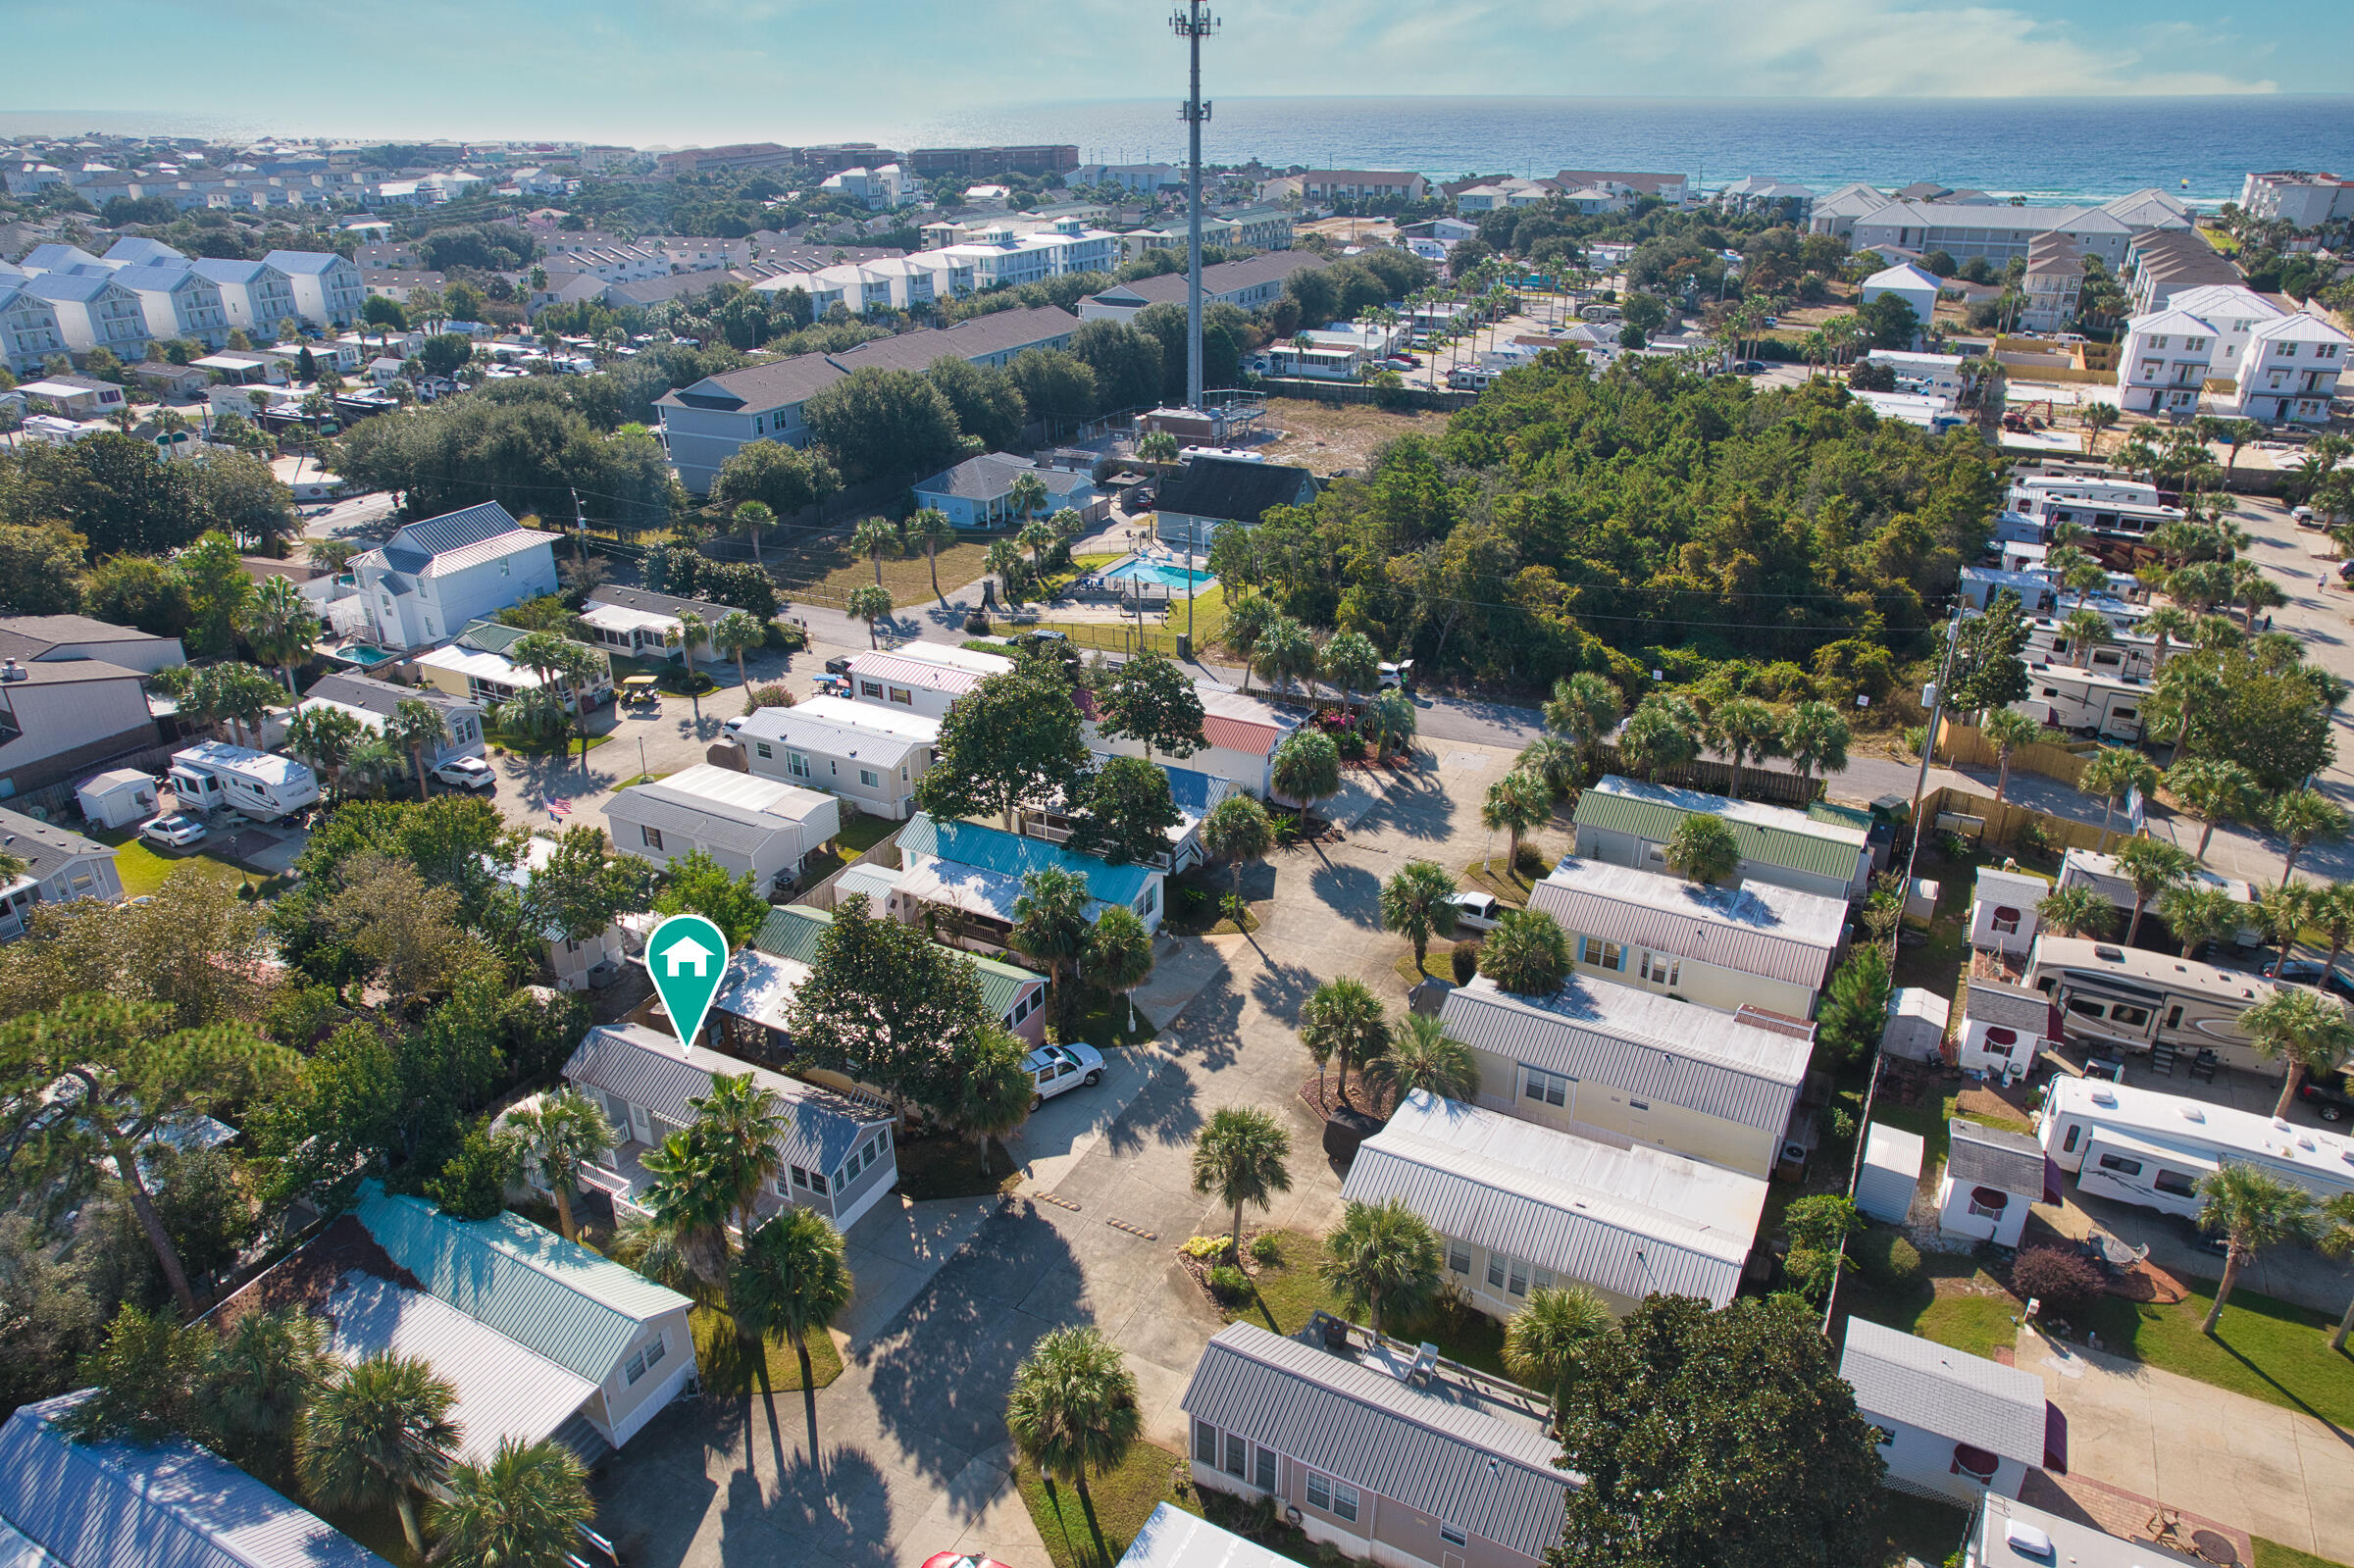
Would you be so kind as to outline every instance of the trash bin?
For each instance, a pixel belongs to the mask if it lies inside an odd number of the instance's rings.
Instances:
[[[1193,658],[1192,637],[1187,633],[1179,633],[1176,638],[1177,658],[1181,661],[1189,661]]]

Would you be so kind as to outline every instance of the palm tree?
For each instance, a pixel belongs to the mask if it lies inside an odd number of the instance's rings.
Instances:
[[[1376,1204],[1348,1202],[1342,1220],[1326,1239],[1327,1256],[1319,1271],[1350,1312],[1364,1314],[1368,1327],[1381,1334],[1385,1313],[1407,1322],[1423,1311],[1439,1290],[1443,1262],[1439,1240],[1429,1225],[1398,1196]]]
[[[1584,1286],[1538,1287],[1529,1293],[1523,1305],[1506,1324],[1504,1349],[1505,1366],[1513,1376],[1546,1392],[1553,1419],[1558,1422],[1564,1397],[1574,1386],[1587,1356],[1613,1326],[1612,1316],[1601,1297]]]
[[[1401,689],[1387,688],[1374,695],[1365,707],[1359,724],[1363,732],[1375,740],[1377,747],[1376,762],[1386,764],[1394,750],[1409,746],[1418,729],[1418,715],[1412,700]]]
[[[596,1516],[585,1466],[573,1452],[548,1439],[528,1445],[520,1438],[506,1437],[485,1464],[457,1463],[448,1477],[448,1496],[435,1505],[435,1561],[461,1568],[566,1568],[580,1543],[580,1534]]]
[[[1781,744],[1779,718],[1770,706],[1754,698],[1736,697],[1718,703],[1707,718],[1705,733],[1711,745],[1727,753],[1732,768],[1729,794],[1738,799],[1742,769],[1751,762],[1762,762],[1778,753]]]
[[[1490,832],[1508,833],[1508,875],[1518,878],[1518,853],[1523,834],[1543,825],[1553,816],[1554,798],[1542,781],[1531,774],[1514,770],[1490,785],[1483,800],[1480,818],[1482,826]]]
[[[698,1137],[706,1153],[705,1178],[723,1189],[739,1236],[750,1235],[757,1200],[783,1167],[782,1147],[790,1132],[789,1114],[781,1097],[749,1073],[713,1075],[706,1094],[688,1098],[687,1105],[696,1113]]]
[[[1025,524],[1038,516],[1049,504],[1049,496],[1043,480],[1034,473],[1019,474],[1010,483],[1006,496],[1007,510],[1018,524]]]
[[[1688,812],[1677,825],[1664,848],[1665,863],[1685,878],[1704,886],[1723,883],[1737,873],[1744,859],[1738,838],[1729,823],[1715,814]]]
[[[1033,1075],[1023,1066],[1029,1048],[1026,1042],[994,1022],[986,1028],[971,1059],[964,1064],[942,1119],[974,1140],[977,1155],[986,1166],[990,1139],[1010,1134],[1020,1127],[1040,1099]]]
[[[2089,670],[2095,648],[2116,641],[2116,632],[2108,620],[2097,611],[2080,607],[2064,619],[2057,629],[2058,635],[2069,643],[2075,656],[2074,661],[2079,668]]]
[[[2333,1258],[2342,1258],[2354,1253],[2354,1193],[2340,1192],[2326,1200],[2317,1211],[2317,1249]],[[2354,1331],[2354,1299],[2350,1299],[2347,1308],[2329,1337],[2329,1347],[2334,1352],[2343,1353],[2350,1329]]]
[[[400,699],[382,727],[386,741],[407,753],[414,764],[420,799],[430,796],[426,756],[428,746],[437,748],[446,737],[446,728],[440,712],[423,698]]]
[[[331,786],[339,797],[344,770],[353,751],[366,734],[365,727],[347,710],[323,705],[298,710],[287,725],[286,747],[330,781]]]
[[[851,618],[865,622],[869,631],[871,647],[879,647],[876,628],[878,623],[892,618],[895,608],[894,600],[888,589],[872,584],[863,584],[849,591],[844,608]]]
[[[886,553],[896,554],[901,545],[901,531],[890,519],[879,516],[871,516],[861,520],[853,529],[848,542],[856,553],[869,555],[872,561],[875,585],[882,585],[880,563]]]
[[[2345,836],[2349,826],[2348,813],[2313,787],[2305,786],[2283,791],[2273,800],[2266,814],[2267,826],[2288,845],[2284,854],[2281,885],[2286,887],[2297,861],[2314,842],[2334,841]]]
[[[1044,577],[1044,555],[1058,542],[1058,535],[1045,520],[1035,518],[1022,525],[1015,536],[1020,545],[1031,552],[1031,563],[1034,573]]]
[[[2089,882],[2060,886],[2037,902],[2036,909],[2041,927],[2060,936],[2100,938],[2113,933],[2117,922],[2117,908],[2106,895]]]
[[[911,544],[920,544],[925,554],[936,598],[945,604],[945,597],[938,580],[937,551],[944,544],[952,542],[956,536],[954,526],[944,511],[927,507],[913,513],[906,526],[905,535]]]
[[[2013,709],[2001,708],[1985,714],[1980,733],[1997,749],[1998,775],[1995,797],[1999,801],[2006,799],[2008,776],[2014,754],[2018,748],[2034,741],[2040,733],[2041,727],[2036,721]]]
[[[609,677],[611,668],[609,655],[584,644],[560,639],[553,655],[553,675],[565,687],[569,700],[573,731],[582,742],[582,758],[585,770],[587,766],[587,729],[589,707],[588,693],[597,682]]]
[[[730,515],[733,531],[745,536],[751,545],[755,564],[761,564],[761,539],[764,532],[775,526],[777,519],[774,509],[759,500],[746,500],[738,504]]]
[[[731,1296],[736,1304],[739,1329],[757,1338],[781,1339],[792,1345],[798,1362],[812,1460],[818,1451],[814,1374],[807,1336],[824,1332],[852,1296],[855,1287],[841,1234],[813,1209],[793,1206],[777,1215],[749,1237],[732,1274]]]
[[[1049,866],[1024,874],[1013,907],[1014,922],[1009,936],[1012,945],[1026,956],[1047,965],[1059,1002],[1066,1012],[1073,999],[1066,980],[1084,952],[1090,928],[1085,911],[1090,900],[1088,884],[1080,874],[1059,866]]]
[[[304,1492],[327,1508],[375,1509],[390,1504],[397,1512],[410,1551],[422,1557],[425,1548],[415,1504],[416,1494],[434,1491],[445,1480],[460,1431],[448,1418],[456,1402],[455,1389],[421,1359],[377,1352],[361,1360],[313,1396],[296,1431],[295,1464]]]
[[[553,1194],[561,1234],[570,1241],[580,1239],[571,1203],[581,1167],[615,1147],[619,1138],[598,1101],[576,1089],[561,1089],[511,1110],[504,1120],[523,1139],[525,1156]]]
[[[638,1157],[650,1178],[640,1200],[648,1218],[627,1240],[617,1236],[615,1257],[675,1288],[683,1277],[693,1281],[703,1292],[716,1292],[723,1298],[728,1280],[728,1231],[735,1205],[735,1191],[699,1124],[671,1132]]]
[[[739,667],[740,685],[749,687],[745,659],[749,651],[766,646],[767,629],[757,617],[742,609],[736,609],[721,617],[711,628],[709,637],[713,647],[722,657],[732,657]]]
[[[1541,780],[1557,805],[1575,792],[1584,775],[1585,758],[1575,743],[1561,735],[1542,734],[1523,748],[1514,761],[1513,771],[1530,774]]]
[[[1387,1045],[1364,1063],[1363,1078],[1377,1087],[1390,1090],[1400,1102],[1417,1090],[1445,1099],[1469,1100],[1476,1093],[1479,1081],[1477,1065],[1468,1046],[1448,1033],[1439,1018],[1409,1012],[1391,1036]]]
[[[1327,683],[1340,688],[1342,695],[1342,710],[1345,715],[1352,705],[1355,690],[1360,687],[1370,688],[1378,682],[1380,659],[1373,643],[1359,632],[1344,632],[1331,638],[1322,651],[1321,672]]]
[[[240,1315],[213,1351],[202,1397],[212,1420],[237,1450],[269,1452],[292,1438],[307,1405],[330,1379],[337,1365],[329,1354],[325,1320],[301,1307],[283,1306]]]
[[[2240,1015],[2239,1023],[2253,1049],[2268,1060],[2280,1060],[2284,1066],[2284,1076],[2274,1115],[2284,1119],[2307,1073],[2323,1077],[2339,1069],[2354,1055],[2354,1021],[2349,1021],[2344,1006],[2316,987],[2281,986]]]
[[[1013,602],[1012,577],[1022,564],[1020,547],[1011,540],[999,538],[988,546],[985,556],[985,565],[988,571],[996,575],[1009,604]]]
[[[1201,831],[1204,849],[1213,856],[1228,859],[1233,867],[1235,899],[1240,900],[1244,864],[1265,855],[1274,842],[1273,827],[1263,807],[1253,797],[1238,791],[1218,802],[1204,817]]]
[[[1215,1111],[1195,1141],[1192,1160],[1192,1183],[1195,1192],[1215,1195],[1233,1214],[1229,1252],[1237,1263],[1241,1263],[1240,1235],[1244,1206],[1269,1207],[1275,1194],[1291,1190],[1287,1162],[1292,1149],[1289,1135],[1269,1112],[1254,1107],[1228,1107]]]
[[[1453,900],[1459,887],[1454,877],[1436,862],[1420,859],[1407,862],[1383,885],[1379,897],[1384,929],[1406,936],[1413,945],[1416,973],[1424,973],[1428,946],[1434,938],[1451,938],[1456,931],[1458,907]]]
[[[2207,943],[2235,932],[2241,925],[2241,907],[2223,888],[2194,886],[2168,888],[2159,898],[2156,908],[2181,946],[2180,957],[2193,958]]]
[[[1085,979],[1107,993],[1128,1000],[1128,1030],[1133,1036],[1136,1026],[1133,990],[1151,977],[1154,966],[1151,937],[1141,918],[1125,905],[1109,905],[1103,910],[1089,933],[1078,968]]]
[[[1696,711],[1682,698],[1656,691],[1643,699],[1619,732],[1618,748],[1621,765],[1646,781],[1658,783],[1663,772],[1689,764],[1699,753],[1701,721]]]
[[[2078,778],[2077,787],[2083,792],[2104,798],[2104,813],[2100,848],[2105,853],[2114,810],[2120,800],[2137,789],[2145,801],[2154,796],[2161,777],[2155,765],[2135,750],[2125,747],[2103,747],[2086,762]]]
[[[2164,784],[2190,816],[2202,823],[2202,832],[2194,856],[2203,865],[2216,827],[2222,822],[2243,820],[2252,810],[2259,795],[2256,778],[2238,763],[2218,758],[2193,757],[2175,763],[2164,776]]]
[[[1386,1047],[1390,1033],[1386,1013],[1377,997],[1361,981],[1344,976],[1320,985],[1300,1008],[1300,1034],[1318,1069],[1318,1097],[1321,1102],[1325,1064],[1337,1056],[1339,1068],[1339,1100],[1349,1106],[1348,1074],[1352,1060],[1365,1061]]]
[[[2154,638],[2153,661],[2153,678],[2164,669],[2172,646],[2176,643],[2188,643],[2195,639],[2196,623],[2188,613],[2174,605],[2160,605],[2150,609],[2141,619],[2137,631]]]
[[[1135,454],[1139,460],[1152,466],[1157,473],[1176,461],[1181,450],[1176,436],[1166,430],[1152,430],[1139,437],[1135,446]]]
[[[241,612],[240,630],[258,658],[277,667],[289,695],[295,695],[293,669],[306,658],[324,627],[292,580],[274,576],[261,583]]]
[[[1121,1351],[1091,1325],[1056,1329],[1042,1337],[1015,1372],[1005,1414],[1006,1427],[1023,1455],[1039,1465],[1043,1473],[1074,1485],[1092,1524],[1094,1516],[1088,1474],[1116,1469],[1125,1459],[1141,1432],[1141,1414],[1135,1378],[1125,1367]]]
[[[1816,772],[1844,772],[1848,762],[1848,746],[1853,733],[1846,718],[1827,702],[1810,701],[1797,704],[1784,723],[1780,739],[1783,753],[1799,766],[1802,783],[1802,797],[1811,799]]]
[[[2200,1226],[2226,1239],[2227,1247],[2225,1269],[2201,1331],[2211,1337],[2244,1265],[2265,1247],[2307,1240],[2315,1231],[2314,1198],[2308,1191],[2248,1164],[2228,1163],[2201,1178],[2196,1187],[2202,1202]]]
[[[2123,415],[2115,405],[2103,402],[2093,402],[2079,409],[2079,419],[2084,430],[2085,451],[2088,456],[2097,449],[2100,435],[2107,430],[2117,424]]]
[[[2198,864],[2191,855],[2173,844],[2150,837],[2132,837],[2120,845],[2115,857],[2119,871],[2134,888],[2135,900],[2124,940],[2127,947],[2134,944],[2143,914],[2151,901],[2165,889],[2187,882]]]
[[[2278,947],[2280,961],[2285,962],[2307,919],[2314,900],[2315,889],[2299,885],[2285,885],[2259,892],[2248,911],[2253,924]],[[2327,977],[2316,976],[2317,988]]]
[[[1307,815],[1318,802],[1341,792],[1339,750],[1331,735],[1319,729],[1304,728],[1294,731],[1275,751],[1269,777],[1272,791],[1299,802],[1304,829]]]
[[[2354,943],[2354,883],[2333,882],[2313,889],[2306,907],[2306,922],[2319,931],[2328,950],[2323,973],[2316,978],[2316,986],[2326,983],[2343,952]]]
[[[1624,709],[1617,689],[1605,677],[1592,672],[1582,672],[1556,682],[1551,698],[1542,707],[1544,727],[1575,743],[1584,759],[1586,768],[1591,773],[1601,741],[1616,728]]]

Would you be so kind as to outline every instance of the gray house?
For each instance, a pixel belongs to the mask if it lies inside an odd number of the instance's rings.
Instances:
[[[1555,1467],[1561,1448],[1548,1435],[1544,1396],[1318,1314],[1299,1339],[1281,1337],[1247,1321],[1228,1325],[1208,1342],[1179,1402],[1190,1418],[1191,1470],[1196,1484],[1250,1499],[1268,1498],[1314,1542],[1394,1568],[1538,1568],[1546,1550],[1561,1539],[1570,1475]]]
[[[1156,533],[1165,548],[1205,556],[1217,528],[1229,524],[1255,525],[1275,506],[1305,505],[1315,498],[1320,484],[1305,468],[1224,457],[1196,456],[1186,461],[1159,483]]]
[[[24,860],[26,871],[0,890],[0,942],[24,935],[31,907],[38,902],[64,903],[84,897],[114,902],[124,894],[116,864],[116,849],[55,825],[0,807],[0,848]]]

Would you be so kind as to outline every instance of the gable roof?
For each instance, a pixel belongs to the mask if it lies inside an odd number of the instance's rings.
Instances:
[[[1578,827],[1624,833],[1648,841],[1666,843],[1685,815],[1700,813],[1723,816],[1731,827],[1744,859],[1851,883],[1867,850],[1868,835],[1862,831],[1814,819],[1801,812],[1608,775],[1581,793],[1573,818]]]
[[[1708,886],[1637,869],[1566,857],[1532,890],[1528,907],[1552,915],[1566,931],[1641,945],[1750,974],[1820,989],[1845,927],[1849,910],[1843,900],[1762,883],[1736,887]]]
[[[1947,1174],[1956,1181],[2029,1196],[2036,1201],[2058,1201],[2057,1181],[2047,1155],[2033,1137],[1954,1117],[1950,1121]]]
[[[403,700],[423,701],[444,716],[478,711],[478,704],[430,686],[410,687],[352,674],[336,672],[324,676],[304,692],[304,701],[317,700],[363,711],[382,719],[391,717]]]
[[[832,795],[703,762],[663,779],[622,789],[607,800],[602,808],[607,818],[686,834],[743,855],[754,855],[779,833],[793,833],[807,849],[831,835],[839,824],[839,801]]]
[[[962,821],[941,822],[921,811],[912,814],[896,839],[903,855],[921,854],[1012,879],[1052,866],[1071,871],[1086,879],[1092,898],[1105,903],[1130,904],[1157,873],[1139,865],[1113,866],[1102,859],[1041,840]]]
[[[0,847],[20,857],[26,864],[26,877],[35,881],[44,880],[70,863],[90,856],[114,857],[115,849],[53,823],[39,821],[15,811],[0,807]]]
[[[1207,1344],[1179,1402],[1189,1415],[1293,1457],[1297,1461],[1533,1558],[1561,1539],[1569,1474],[1554,1466],[1561,1449],[1544,1435],[1542,1420],[1516,1421],[1249,1323],[1237,1322],[1220,1331]]]
[[[832,354],[804,354],[717,375],[664,394],[659,404],[731,410],[759,410],[796,404],[862,367],[923,371],[943,357],[976,358],[1003,353],[1069,334],[1080,325],[1072,314],[1052,307],[1029,307],[975,317],[947,329],[920,329]]]
[[[1203,270],[1203,298],[1284,280],[1297,272],[1318,270],[1328,265],[1326,259],[1308,250],[1270,250],[1244,259],[1205,266]],[[1182,270],[1115,284],[1093,297],[1100,301],[1123,306],[1185,302],[1188,294],[1188,278]]]
[[[1962,1004],[1962,1016],[1974,1022],[2023,1031],[2040,1037],[2052,1032],[2049,1027],[2053,999],[2042,992],[1974,978],[1966,979]]]
[[[1050,497],[1066,497],[1073,492],[1094,488],[1089,475],[1066,469],[1057,469],[1010,454],[994,452],[976,455],[916,482],[911,488],[920,493],[944,494],[978,500],[994,500],[1008,493],[1015,479],[1031,475],[1043,481]]]
[[[820,697],[789,707],[765,707],[746,717],[737,733],[741,741],[771,741],[851,760],[869,761],[886,768],[896,768],[914,752],[937,742],[939,720],[837,697]]]
[[[2046,1453],[2047,1420],[2044,1385],[2037,1374],[1970,1354],[1857,1317],[1849,1317],[1839,1374],[1853,1387],[1859,1410],[1950,1438],[2030,1466],[2043,1464]]]
[[[854,676],[960,696],[972,690],[992,675],[1007,673],[1014,667],[1011,660],[1003,661],[1005,670],[986,671],[925,656],[932,651],[912,644],[905,650],[871,650],[851,657],[848,668]]]
[[[734,606],[620,585],[600,584],[587,595],[583,607],[591,609],[599,604],[676,618],[691,612],[709,625],[733,612]]]
[[[38,659],[60,645],[82,643],[153,643],[174,640],[77,614],[13,616],[0,618],[0,638],[21,638],[33,647],[9,646],[6,650],[22,658]]]
[[[387,537],[377,552],[394,571],[424,572],[435,557],[522,531],[517,521],[497,501],[486,501],[450,513],[406,525]]]
[[[54,1425],[90,1395],[87,1391],[19,1407],[0,1430],[0,1517],[68,1568],[390,1568],[389,1564],[240,1469],[183,1439],[171,1438],[151,1446],[69,1441]]]
[[[855,1147],[865,1130],[894,1120],[890,1110],[697,1046],[683,1050],[676,1039],[638,1024],[592,1027],[561,1071],[566,1081],[601,1089],[678,1125],[691,1123],[695,1114],[687,1101],[708,1095],[714,1075],[749,1073],[757,1086],[778,1095],[787,1113],[786,1135],[777,1147],[786,1161],[830,1174]]]
[[[687,1297],[509,1212],[486,1221],[460,1221],[422,1198],[390,1195],[373,1181],[365,1185],[356,1216],[393,1262],[412,1273],[434,1295],[559,1365],[600,1385],[652,1320],[692,1305]]]

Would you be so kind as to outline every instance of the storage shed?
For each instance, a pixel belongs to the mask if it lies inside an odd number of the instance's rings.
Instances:
[[[1905,1223],[1918,1189],[1924,1162],[1925,1141],[1921,1136],[1887,1124],[1874,1122],[1869,1127],[1854,1195],[1857,1208],[1867,1217],[1898,1225]]]
[[[147,820],[157,813],[159,791],[154,778],[140,771],[126,768],[102,773],[80,784],[76,790],[77,803],[86,821],[93,826],[112,829],[128,827]]]

